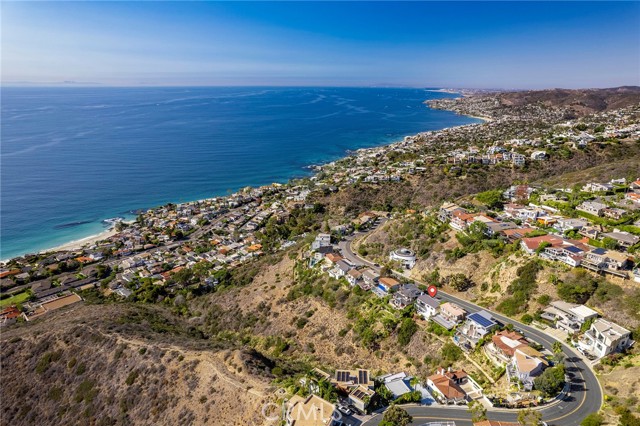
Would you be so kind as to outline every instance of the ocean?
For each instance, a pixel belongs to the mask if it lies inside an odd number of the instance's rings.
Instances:
[[[419,89],[375,88],[225,88],[219,87],[187,88],[3,87],[1,91],[0,202],[0,259],[38,251],[101,232],[106,229],[101,220],[118,216],[131,216],[131,212],[172,202],[182,202],[229,194],[245,186],[264,185],[310,174],[307,166],[338,159],[350,150],[390,143],[419,132],[478,122],[479,120],[445,111],[432,110],[422,103],[426,100],[454,96],[449,94]]]

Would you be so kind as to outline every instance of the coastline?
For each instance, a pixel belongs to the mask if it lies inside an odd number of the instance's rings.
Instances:
[[[40,254],[57,251],[69,251],[78,250],[82,248],[87,245],[93,244],[99,241],[109,238],[117,233],[114,226],[109,229],[99,233],[65,243],[58,246],[43,250],[38,251],[37,253]]]
[[[13,259],[21,257],[29,253],[41,254],[62,251],[68,251],[79,250],[87,246],[108,238],[116,234],[115,227],[112,227],[104,231],[64,243],[50,248],[30,251],[4,259],[0,259],[0,263],[7,263]],[[329,161],[306,165],[302,168],[308,171],[307,176],[299,176],[290,178],[285,182],[274,182],[266,185],[276,184],[285,185],[290,184],[294,179],[298,179],[312,177],[316,175],[322,170],[322,166],[328,164],[347,158],[353,153],[362,150],[378,148],[390,148],[402,142],[403,138],[395,141],[378,145],[360,148],[354,150],[350,149],[346,150],[340,157]],[[455,127],[479,124],[486,122],[493,121],[490,118],[456,113],[455,111],[450,111],[458,115],[484,121],[481,123],[471,123],[460,125],[447,126],[437,130],[439,131]],[[212,196],[199,199],[176,202],[171,201],[164,204],[178,204],[209,200],[222,197],[227,197],[224,195],[212,195]],[[464,96],[462,93],[449,89],[427,89],[424,91],[459,95]],[[248,186],[244,185],[233,192],[238,192],[245,188],[255,188],[255,186]],[[422,131],[404,137],[416,137],[423,133]],[[422,102],[430,109],[437,110],[429,106],[427,101]],[[156,206],[147,209],[152,209],[161,206]]]

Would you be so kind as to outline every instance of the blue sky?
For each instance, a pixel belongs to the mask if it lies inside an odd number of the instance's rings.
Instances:
[[[67,81],[92,82],[108,85],[319,85],[342,86],[403,85],[426,87],[531,88],[566,87],[605,87],[640,84],[640,2],[439,2],[282,2],[2,2],[2,81],[47,83]]]

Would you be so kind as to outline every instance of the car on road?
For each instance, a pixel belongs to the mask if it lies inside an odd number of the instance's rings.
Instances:
[[[350,415],[353,413],[351,409],[349,409],[349,407],[344,405],[338,404],[337,407],[338,411],[346,415]]]

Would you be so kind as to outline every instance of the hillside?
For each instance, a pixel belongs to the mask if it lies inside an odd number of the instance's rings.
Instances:
[[[211,422],[241,425],[263,423],[259,413],[262,405],[268,400],[270,375],[268,362],[251,351],[235,349],[232,345],[207,340],[186,322],[157,307],[121,305],[83,305],[55,314],[44,321],[2,332],[2,391],[2,424],[29,424],[48,425],[71,424],[121,425],[136,424],[206,424]]]

